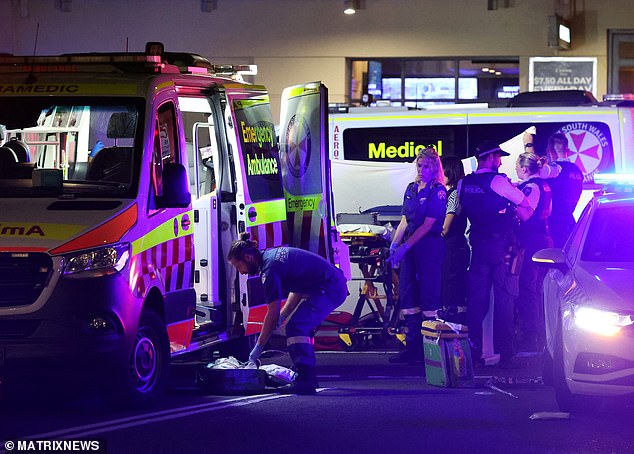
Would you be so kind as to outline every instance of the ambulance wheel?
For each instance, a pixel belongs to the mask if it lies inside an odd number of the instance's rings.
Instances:
[[[132,404],[143,404],[149,402],[156,396],[162,393],[167,385],[170,361],[170,353],[169,340],[165,326],[160,317],[153,311],[145,310],[141,315],[132,350],[128,361],[126,381],[124,394]]]

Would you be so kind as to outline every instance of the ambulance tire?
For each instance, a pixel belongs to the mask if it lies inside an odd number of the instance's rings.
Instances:
[[[555,390],[555,395],[558,406],[561,411],[575,413],[592,414],[599,410],[602,403],[602,399],[598,397],[592,396],[573,394],[568,387],[566,381],[563,354],[563,339],[561,322],[560,318],[558,325],[557,333],[555,341],[555,348],[553,362],[553,382]]]
[[[144,310],[141,315],[137,331],[125,374],[123,387],[118,392],[115,401],[121,403],[125,402],[129,405],[136,406],[148,404],[164,391],[169,380],[170,352],[169,340],[165,326],[158,314],[151,310]]]

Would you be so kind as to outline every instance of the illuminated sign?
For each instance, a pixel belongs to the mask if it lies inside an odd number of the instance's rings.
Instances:
[[[371,141],[368,145],[368,160],[385,159],[392,159],[396,158],[403,159],[415,159],[418,153],[428,147],[435,148],[439,155],[442,155],[442,141],[438,140],[436,144],[417,144],[413,141],[407,141],[398,147],[393,145],[386,145],[386,142],[372,143]]]
[[[266,157],[262,153],[259,157],[256,153],[254,158],[247,154],[247,171],[248,175],[273,175],[278,174],[278,164],[276,158]]]

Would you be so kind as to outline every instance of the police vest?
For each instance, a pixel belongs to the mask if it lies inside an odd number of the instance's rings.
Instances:
[[[521,183],[518,187],[527,196],[529,196],[531,189],[528,184],[534,184],[538,187],[539,193],[539,202],[532,215],[528,220],[520,222],[519,231],[520,235],[524,236],[532,234],[548,234],[548,219],[551,213],[552,199],[552,194],[549,185],[544,179],[538,178],[532,178]]]
[[[582,192],[583,174],[576,164],[566,161],[555,161],[561,168],[560,174],[555,178],[548,181],[552,194],[552,217],[571,217],[576,207]]]
[[[515,215],[515,206],[509,201],[492,190],[491,183],[495,176],[500,175],[506,179],[506,174],[491,172],[477,173],[473,172],[463,178],[459,196],[464,211],[471,224],[471,235],[507,235],[513,233],[517,226],[517,219]]]

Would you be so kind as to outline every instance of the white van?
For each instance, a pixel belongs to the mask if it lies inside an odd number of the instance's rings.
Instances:
[[[363,108],[351,109],[346,113],[331,113],[329,117],[330,151],[332,159],[333,189],[335,193],[335,209],[336,213],[366,211],[382,205],[401,205],[403,189],[414,176],[413,166],[404,163],[411,163],[420,148],[433,145],[442,156],[456,156],[462,159],[467,158],[478,143],[486,139],[504,143],[521,134],[533,125],[536,129],[535,145],[538,149],[547,150],[549,137],[556,133],[564,134],[568,141],[570,159],[580,167],[584,174],[588,189],[592,187],[592,176],[596,173],[631,171],[634,167],[634,106],[630,103],[597,103],[578,106],[552,106],[557,102],[554,94],[546,107],[485,108],[456,105],[446,109],[408,110]],[[503,159],[502,171],[515,178],[515,160],[510,157]]]

